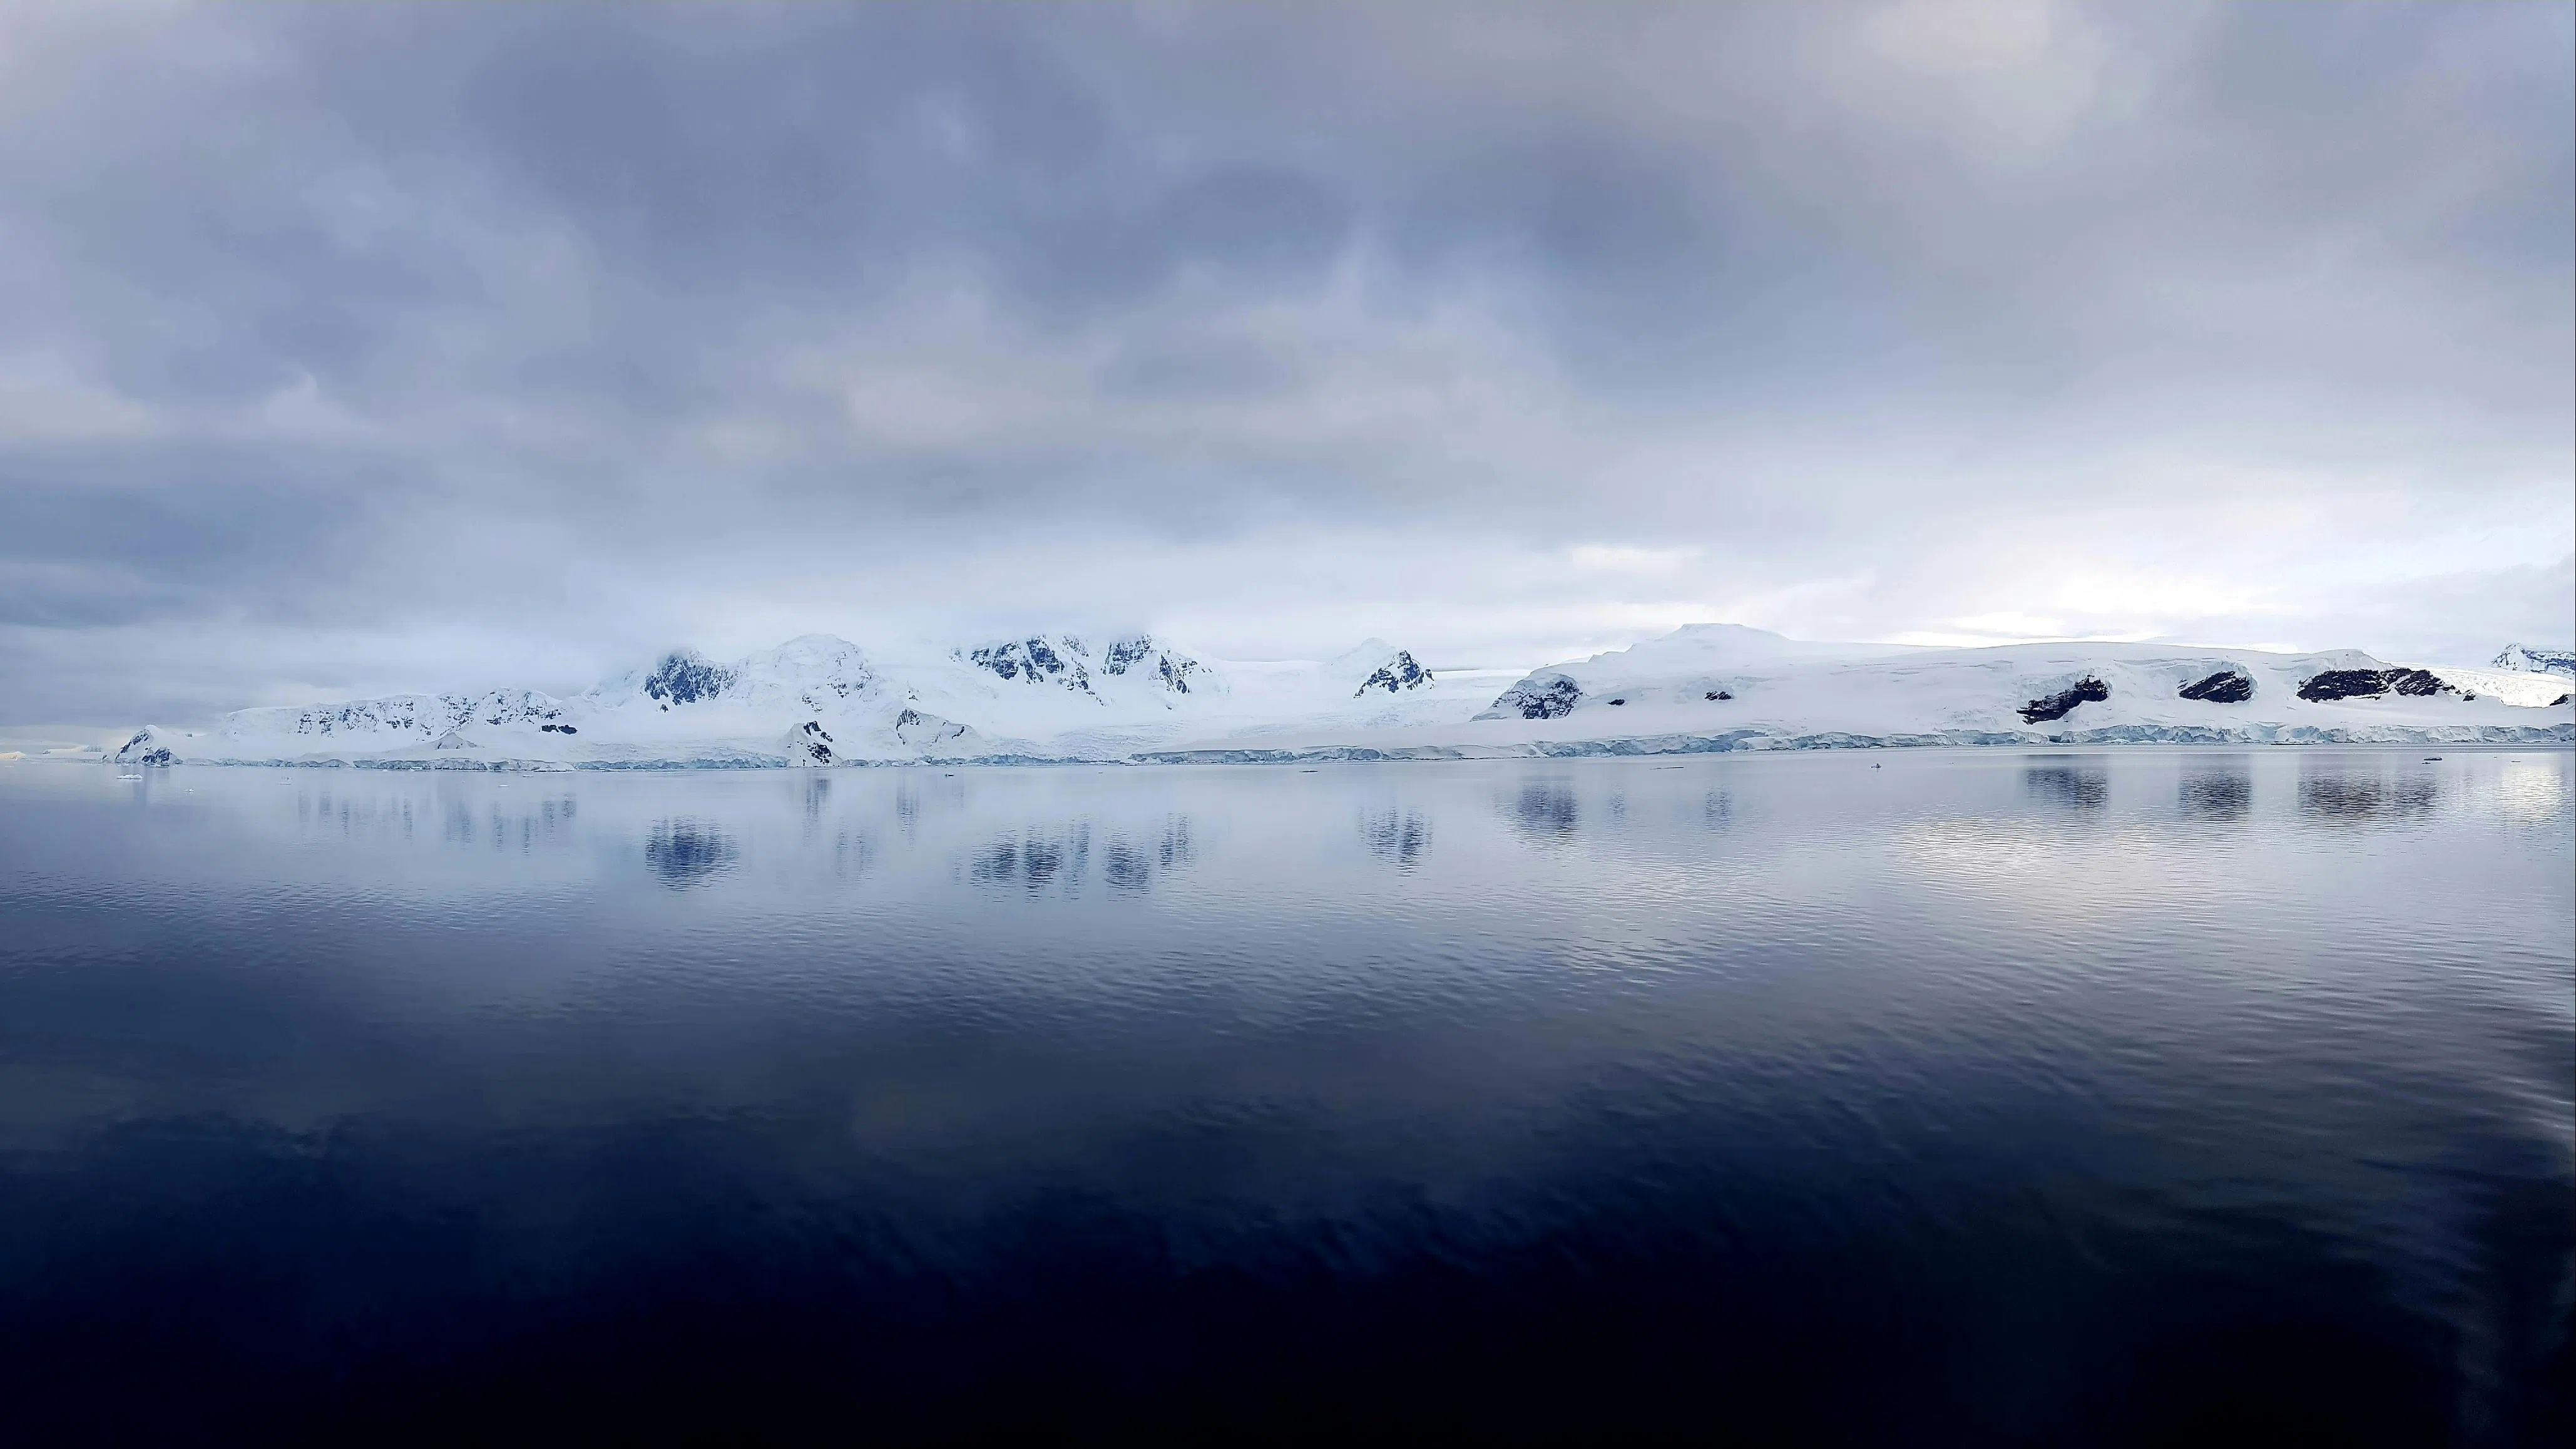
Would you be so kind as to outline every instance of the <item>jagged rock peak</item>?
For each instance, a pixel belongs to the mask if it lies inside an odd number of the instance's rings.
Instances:
[[[734,683],[737,677],[735,671],[711,663],[693,649],[668,652],[642,682],[643,693],[665,705],[686,704],[715,698]]]
[[[1107,677],[1132,676],[1149,679],[1173,693],[1191,693],[1189,679],[1206,673],[1203,664],[1144,633],[1117,636],[1097,651],[1080,636],[1035,634],[952,652],[954,657],[1006,680],[1031,684],[1052,683],[1083,693],[1094,693],[1094,672]]]
[[[1079,637],[1033,635],[1023,639],[1008,640],[956,652],[956,657],[987,670],[1003,680],[1035,684],[1051,682],[1085,693],[1091,691],[1086,649]]]
[[[1427,686],[1433,682],[1433,675],[1416,661],[1409,651],[1398,650],[1381,662],[1361,683],[1353,697],[1364,697],[1373,690],[1381,689],[1391,694]]]
[[[174,752],[161,737],[161,731],[152,726],[145,726],[121,746],[106,757],[113,764],[166,766],[177,762]]]
[[[1191,693],[1188,681],[1193,675],[1203,675],[1205,671],[1200,662],[1158,641],[1150,634],[1140,633],[1113,641],[1107,648],[1104,664],[1106,674],[1121,675],[1132,672],[1159,679],[1164,687],[1178,693]]]
[[[1562,718],[1571,713],[1582,696],[1581,688],[1573,678],[1559,671],[1541,671],[1506,690],[1479,719],[1518,717],[1534,720]]]

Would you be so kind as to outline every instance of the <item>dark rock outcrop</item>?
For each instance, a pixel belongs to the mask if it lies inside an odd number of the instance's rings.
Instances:
[[[1528,680],[1508,690],[1495,701],[1492,711],[1534,720],[1561,718],[1571,713],[1581,696],[1580,688],[1572,678],[1561,673]]]
[[[1705,692],[1704,699],[1710,701],[1731,701],[1734,697],[1730,692],[1723,690]]]
[[[2039,723],[2062,719],[2083,703],[2108,701],[2110,692],[2106,684],[2098,678],[2088,676],[2074,685],[2055,694],[2028,701],[2019,711],[2025,723]]]
[[[965,725],[907,707],[900,711],[893,721],[895,736],[904,744],[917,748],[926,748],[967,737],[971,732]]]
[[[568,724],[547,723],[539,725],[542,732],[554,732],[566,735],[573,735],[578,733],[577,727]]]
[[[1123,675],[1132,666],[1150,656],[1153,651],[1152,642],[1148,637],[1141,636],[1131,639],[1115,640],[1109,646],[1104,659],[1105,671],[1112,675]]]
[[[1114,676],[1126,674],[1151,662],[1152,670],[1171,691],[1185,694],[1191,692],[1187,680],[1191,675],[1204,672],[1199,662],[1161,646],[1148,634],[1111,641],[1103,657],[1103,666],[1106,673]]]
[[[2224,670],[2180,688],[2179,695],[2181,699],[2223,704],[2244,703],[2253,697],[2253,683],[2246,675],[2234,670]]]
[[[798,743],[810,759],[817,764],[829,764],[833,761],[832,738],[820,725],[818,721],[809,721],[800,726]]]
[[[1088,671],[1079,660],[1069,660],[1045,637],[1033,637],[975,649],[963,656],[971,663],[987,669],[1006,680],[1024,680],[1029,683],[1056,682],[1068,689],[1084,693],[1093,692]],[[1081,642],[1068,636],[1060,641],[1069,651],[1081,652]],[[1121,665],[1121,673],[1143,656],[1133,656]]]
[[[675,704],[686,704],[714,698],[735,681],[733,673],[694,654],[674,653],[668,655],[644,681],[644,692],[667,708]]]
[[[180,762],[174,751],[161,743],[158,730],[147,726],[105,757],[108,761],[122,765],[147,766],[171,766]]]
[[[991,671],[1004,680],[1027,680],[1033,684],[1051,675],[1062,675],[1066,669],[1061,656],[1043,639],[1032,639],[1025,641],[1015,641],[974,649],[967,655],[971,662]]]
[[[2458,693],[2456,689],[2430,672],[2422,669],[2395,669],[2384,672],[2390,688],[2401,696],[2429,697],[2443,692]]]
[[[2429,671],[2402,667],[2383,670],[2354,669],[2324,671],[2303,682],[2298,691],[2300,699],[2317,702],[2354,698],[2374,698],[2392,692],[2402,696],[2427,697],[2457,690]]]
[[[1375,688],[1391,693],[1422,687],[1432,682],[1434,676],[1419,665],[1408,651],[1398,651],[1391,659],[1368,676],[1355,692],[1354,697],[1362,697]]]

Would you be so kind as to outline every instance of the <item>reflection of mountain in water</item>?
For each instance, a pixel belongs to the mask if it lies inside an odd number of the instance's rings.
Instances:
[[[2437,803],[2440,786],[2430,774],[2395,779],[2339,774],[2302,778],[2299,787],[2299,811],[2304,817],[2354,822],[2426,813]]]
[[[1427,818],[1416,812],[1388,811],[1364,817],[1361,826],[1363,836],[1373,856],[1396,865],[1399,870],[1410,870],[1427,851],[1430,841],[1430,828]]]
[[[1507,815],[1517,830],[1534,842],[1547,843],[1570,840],[1579,826],[1580,812],[1573,790],[1563,783],[1534,783],[1523,786],[1514,802],[1507,806]]]
[[[648,835],[645,850],[648,866],[661,883],[672,888],[686,888],[705,884],[732,867],[740,852],[732,839],[710,824],[683,818],[658,821]]]
[[[1033,827],[999,836],[966,859],[966,879],[980,886],[1018,887],[1033,895],[1054,886],[1077,893],[1091,877],[1092,827],[1086,821],[1055,829]],[[1191,862],[1190,817],[1177,814],[1165,822],[1160,837],[1141,841],[1115,832],[1100,849],[1100,873],[1112,891],[1151,891],[1156,879]]]
[[[1087,870],[1090,848],[1089,827],[1080,825],[1062,832],[1032,830],[996,839],[976,853],[969,863],[968,878],[976,884],[990,886],[1022,886],[1034,894],[1061,880],[1076,886]]]
[[[2239,820],[2247,817],[2251,811],[2252,785],[2250,772],[2242,768],[2186,775],[2178,787],[2177,804],[2185,816],[2214,820]]]
[[[1123,837],[1112,840],[1106,853],[1105,874],[1111,888],[1137,893],[1151,888],[1157,876],[1188,864],[1194,859],[1189,818],[1176,815],[1167,821],[1158,841],[1149,845],[1132,844]]]
[[[2108,798],[2107,774],[2101,770],[2052,766],[2026,768],[2023,773],[2024,786],[2028,794],[2068,810],[2098,811],[2106,806]]]

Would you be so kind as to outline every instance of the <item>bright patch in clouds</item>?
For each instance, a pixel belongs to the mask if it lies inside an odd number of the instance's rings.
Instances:
[[[1698,547],[1654,548],[1587,544],[1572,548],[1570,558],[1576,568],[1592,572],[1623,574],[1657,578],[1672,576],[1703,556],[1704,551]]]

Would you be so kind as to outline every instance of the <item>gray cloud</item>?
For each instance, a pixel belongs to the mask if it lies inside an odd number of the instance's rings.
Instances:
[[[316,692],[524,681],[562,686],[667,641],[743,648],[807,629],[969,633],[1065,616],[1160,624],[1217,651],[1317,651],[1374,631],[1450,656],[1521,663],[1715,615],[1821,636],[2001,638],[2017,630],[2176,635],[2456,656],[2570,631],[2576,423],[2576,30],[2565,7],[1897,4],[1380,7],[10,8],[0,23],[0,713],[19,721],[177,716]]]

